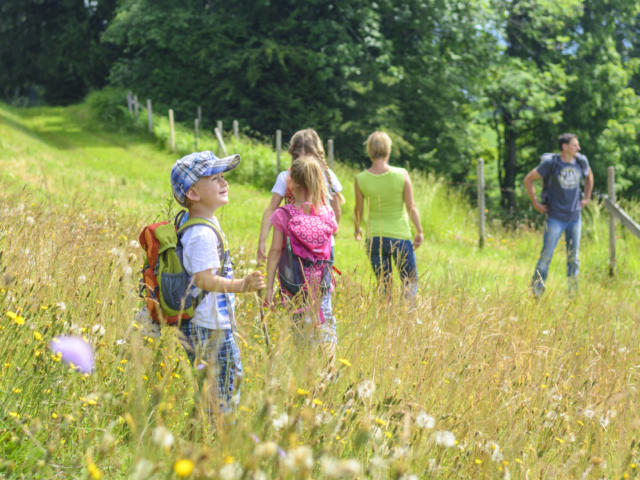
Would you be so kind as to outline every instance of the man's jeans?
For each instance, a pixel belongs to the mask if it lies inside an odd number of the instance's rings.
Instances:
[[[546,224],[542,249],[531,284],[532,289],[535,296],[540,296],[544,292],[545,282],[547,278],[549,266],[556,246],[564,230],[567,253],[567,274],[569,285],[569,293],[574,295],[577,291],[577,277],[579,269],[579,265],[578,256],[581,232],[581,219],[579,216],[578,219],[570,222],[566,222],[555,219],[548,218]]]

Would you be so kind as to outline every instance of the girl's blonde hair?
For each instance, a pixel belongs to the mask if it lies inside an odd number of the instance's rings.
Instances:
[[[344,203],[344,198],[340,193],[336,191],[332,183],[331,175],[329,173],[329,167],[325,158],[325,152],[322,141],[316,131],[310,127],[306,129],[297,131],[291,138],[288,150],[292,157],[293,161],[302,156],[310,155],[316,158],[325,174],[326,181],[329,187],[329,191],[331,195],[337,195],[341,203]]]
[[[390,155],[391,147],[392,142],[389,136],[385,132],[379,131],[375,131],[368,136],[367,143],[367,152],[369,156],[372,160],[386,157]]]
[[[311,197],[311,202],[315,209],[326,203],[326,197],[325,176],[320,163],[315,156],[307,155],[297,157],[293,160],[289,171],[291,180],[299,186],[305,188]]]

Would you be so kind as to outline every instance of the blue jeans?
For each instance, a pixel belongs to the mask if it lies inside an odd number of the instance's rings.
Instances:
[[[367,240],[367,245],[368,253],[372,267],[376,276],[386,292],[389,291],[392,281],[392,259],[394,260],[399,271],[399,275],[403,283],[407,296],[414,297],[417,292],[417,286],[418,280],[416,258],[411,240],[404,240],[387,237],[372,237]]]
[[[542,250],[531,283],[531,287],[535,296],[539,296],[543,293],[550,263],[556,246],[563,232],[565,233],[565,237],[567,253],[567,273],[569,284],[569,292],[574,294],[577,290],[577,277],[579,270],[579,263],[578,256],[581,232],[581,219],[579,216],[576,220],[568,222],[562,221],[556,219],[548,218],[546,223]]]

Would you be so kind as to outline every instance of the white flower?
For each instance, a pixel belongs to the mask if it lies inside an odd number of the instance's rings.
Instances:
[[[287,413],[283,412],[282,414],[277,417],[273,419],[272,424],[275,430],[279,430],[287,426],[289,422],[289,418]]]
[[[606,429],[610,422],[610,420],[609,416],[605,415],[600,417],[599,422],[603,429]]]
[[[158,426],[153,430],[152,437],[152,441],[157,445],[163,448],[168,449],[173,445],[174,441],[174,436],[166,427],[162,426]]]
[[[395,459],[399,459],[404,457],[407,455],[408,451],[407,447],[403,446],[394,446],[392,450],[392,457]]]
[[[362,472],[362,466],[357,460],[353,459],[338,460],[324,455],[320,460],[321,472],[329,478],[347,478],[359,476]]]
[[[294,472],[299,471],[307,471],[312,469],[314,461],[313,460],[313,454],[311,448],[303,445],[291,450],[286,457],[284,463],[287,469]]]
[[[424,429],[433,429],[435,425],[435,419],[422,410],[416,417],[415,422],[418,427]]]
[[[122,338],[116,340],[115,344],[119,346],[124,345],[126,344],[126,340]]]
[[[86,277],[83,273],[82,275],[78,276],[77,280],[79,284],[83,284],[86,283]]]
[[[105,333],[105,328],[103,325],[99,324],[95,324],[92,328],[92,333],[97,336],[103,336]]]
[[[137,463],[134,470],[132,478],[134,480],[146,480],[152,477],[154,466],[152,462],[142,457]]]
[[[55,305],[62,311],[65,311],[66,309],[66,304],[63,302],[59,302]]]
[[[449,448],[454,446],[456,441],[453,433],[449,431],[438,431],[434,433],[434,440],[436,444],[445,447]]]
[[[219,473],[221,480],[237,480],[241,478],[243,471],[239,464],[234,462],[234,463],[227,464],[222,467]]]
[[[418,480],[418,477],[414,474],[405,474],[399,478],[401,479],[399,480]]]
[[[586,408],[583,413],[586,418],[588,419],[592,419],[595,415],[595,411],[589,408]]]
[[[492,461],[497,462],[501,462],[504,458],[499,446],[496,442],[492,441],[489,441],[486,446],[486,451],[491,454],[491,457]]]
[[[371,397],[375,390],[375,385],[373,381],[369,380],[365,380],[358,386],[357,391],[358,396],[363,399],[367,399]]]
[[[125,276],[129,276],[131,275],[133,271],[131,266],[127,265],[126,264],[123,268],[123,273]]]
[[[115,256],[119,256],[120,254],[120,252],[118,248],[115,247],[110,250],[110,254],[114,255]]]
[[[138,248],[140,246],[138,242],[136,240],[132,240],[129,242],[129,246],[132,248]]]
[[[249,477],[252,480],[267,480],[267,476],[266,475],[263,471],[258,469],[251,473]]]
[[[266,442],[256,445],[254,452],[256,456],[263,458],[271,457],[277,453],[277,444],[271,441],[270,442]]]
[[[34,218],[30,216],[27,216],[26,219],[25,219],[28,224],[33,225],[35,222]]]

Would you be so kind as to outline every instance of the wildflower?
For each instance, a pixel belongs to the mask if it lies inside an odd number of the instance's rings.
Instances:
[[[72,364],[82,373],[89,373],[93,371],[94,365],[94,354],[92,346],[83,339],[79,337],[69,336],[63,336],[59,337],[55,337],[49,344],[50,349],[56,354],[60,355],[61,359],[67,363]]]
[[[92,479],[96,480],[100,480],[103,476],[102,472],[101,471],[96,464],[92,461],[88,464],[88,470],[90,475]]]
[[[454,446],[456,441],[453,433],[448,431],[437,431],[434,435],[434,440],[437,445],[449,448]]]
[[[494,462],[502,462],[504,458],[499,446],[496,442],[492,441],[489,441],[486,446],[486,451],[491,454],[491,460]]]
[[[134,470],[132,478],[134,480],[146,480],[152,476],[153,472],[154,466],[152,462],[146,459],[142,458],[137,463]]]
[[[137,248],[139,247],[139,243],[135,240],[131,240],[129,243],[129,246],[132,248]]]
[[[300,388],[297,389],[297,394],[301,396],[305,396],[309,394],[310,392],[307,390]]]
[[[152,441],[157,445],[165,449],[170,449],[174,442],[174,436],[166,427],[162,426],[158,426],[153,430],[152,437]]]
[[[277,417],[273,419],[272,423],[275,430],[279,430],[287,426],[289,422],[288,414],[284,411],[282,414]]]
[[[125,265],[123,268],[123,273],[125,276],[129,276],[131,275],[133,271],[131,267],[129,265]]]
[[[97,336],[103,336],[105,332],[105,328],[103,325],[99,324],[95,324],[92,328],[92,333]]]
[[[321,472],[329,478],[346,478],[359,476],[362,472],[362,465],[355,459],[337,460],[328,456],[323,456],[320,460]]]
[[[418,427],[424,429],[433,429],[435,425],[435,419],[422,410],[416,417],[415,422]]]
[[[347,367],[351,367],[351,363],[346,359],[344,358],[340,358],[338,361],[343,365]]]
[[[66,304],[63,302],[59,302],[55,305],[62,311],[65,311],[66,309]]]
[[[42,338],[42,334],[39,332],[34,330],[33,335],[36,340],[41,340]]]
[[[86,277],[83,273],[82,275],[78,276],[77,280],[79,284],[83,284],[86,283]]]
[[[241,478],[243,471],[239,464],[234,462],[235,463],[230,463],[223,466],[220,470],[219,475],[221,480],[237,480]]]
[[[193,472],[194,468],[194,462],[189,459],[180,459],[175,462],[173,467],[175,472],[178,476],[183,478],[189,476]]]
[[[275,442],[270,441],[268,442],[260,443],[256,445],[254,452],[256,456],[263,458],[271,457],[277,453],[278,447]]]
[[[10,311],[7,311],[7,316],[13,320],[17,325],[24,325],[25,321],[25,319],[21,316],[20,315]]]
[[[35,222],[34,218],[31,216],[27,216],[26,219],[25,219],[28,224],[33,225]]]
[[[584,416],[588,419],[592,419],[595,415],[595,411],[589,408],[586,408],[583,412]]]
[[[362,399],[366,399],[370,398],[373,394],[375,390],[375,385],[373,381],[369,380],[365,380],[358,386],[357,391],[358,396]]]
[[[313,454],[311,448],[303,445],[291,450],[285,459],[285,467],[292,472],[301,471],[307,471],[312,469],[313,465]]]

